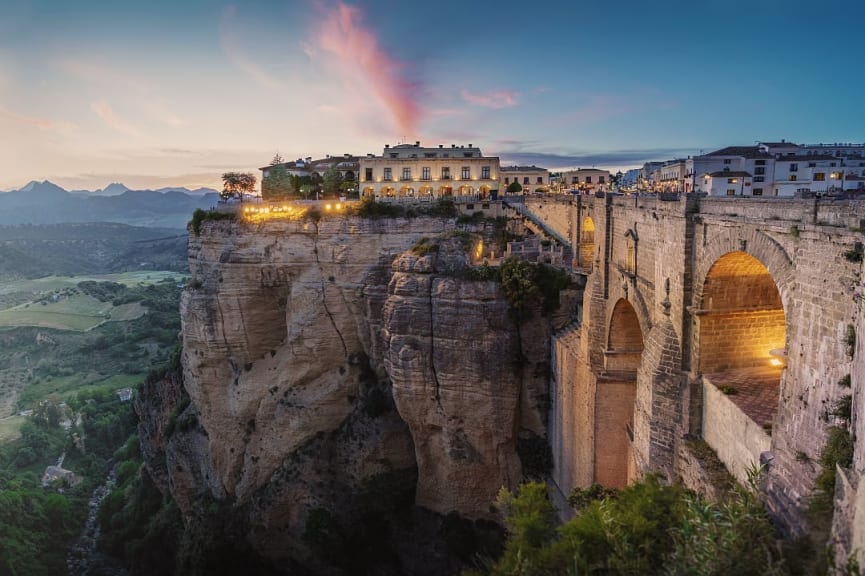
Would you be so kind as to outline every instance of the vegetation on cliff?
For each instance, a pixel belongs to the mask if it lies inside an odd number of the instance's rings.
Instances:
[[[710,503],[676,485],[663,485],[657,477],[652,476],[617,493],[604,490],[584,491],[576,517],[563,525],[557,527],[556,514],[545,483],[529,483],[522,485],[516,495],[502,490],[497,501],[508,531],[508,538],[503,556],[485,573],[492,575],[547,575],[551,574],[646,575],[759,575],[791,573],[783,558],[772,526],[756,496],[744,490],[737,491],[731,499],[722,504]],[[485,572],[469,572],[475,576]]]
[[[189,224],[190,229],[196,236],[200,236],[201,227],[202,223],[206,221],[233,220],[237,218],[234,213],[220,212],[209,210],[196,209]]]

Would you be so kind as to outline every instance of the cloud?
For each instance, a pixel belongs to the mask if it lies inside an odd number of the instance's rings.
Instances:
[[[159,95],[153,87],[139,78],[118,72],[106,66],[100,65],[88,60],[72,58],[57,60],[56,65],[68,74],[92,84],[99,84],[104,88],[122,87],[126,89],[127,102],[142,110],[151,117],[166,125],[174,127],[186,124],[185,120],[171,111],[165,99]]]
[[[73,123],[61,120],[54,120],[46,118],[36,117],[23,115],[1,106],[0,107],[0,119],[6,119],[20,125],[35,127],[43,131],[49,131],[66,134],[74,130],[78,127]]]
[[[630,113],[634,108],[621,97],[616,95],[595,95],[590,98],[588,102],[558,118],[556,122],[584,124],[597,122]]]
[[[462,90],[461,95],[464,100],[469,103],[480,106],[495,109],[502,109],[516,106],[518,103],[518,93],[513,91],[505,90],[494,90],[478,94],[472,93],[467,90]]]
[[[116,130],[131,136],[139,136],[138,131],[130,124],[118,116],[108,102],[102,99],[91,102],[90,107],[107,125]]]
[[[420,84],[409,77],[410,66],[392,57],[382,48],[375,33],[363,24],[363,14],[359,8],[338,1],[327,9],[312,42],[318,49],[307,49],[306,53],[314,59],[324,56],[338,72],[347,86],[353,86],[360,94],[371,93],[388,111],[398,132],[406,136],[416,136],[422,113],[418,100]]]
[[[649,161],[658,161],[698,154],[698,150],[694,149],[672,148],[658,148],[638,150],[622,150],[588,154],[535,153],[516,150],[502,150],[494,153],[500,157],[502,165],[516,164],[521,165],[536,165],[554,169],[597,166],[614,167],[637,166]]]
[[[224,7],[220,20],[219,35],[220,47],[233,65],[252,78],[260,85],[267,89],[283,92],[289,90],[289,86],[276,77],[270,74],[262,67],[253,60],[247,57],[241,49],[237,32],[236,7],[231,5]]]

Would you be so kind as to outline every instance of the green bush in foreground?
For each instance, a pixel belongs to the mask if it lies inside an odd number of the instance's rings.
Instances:
[[[617,493],[595,490],[592,497],[579,498],[583,507],[575,518],[557,528],[555,512],[545,485],[541,483],[528,483],[521,486],[516,495],[502,490],[497,501],[509,534],[503,557],[489,569],[489,575],[633,575],[702,576],[787,574],[773,528],[760,504],[753,495],[740,490],[724,504],[709,503],[679,486],[664,486],[657,477],[650,477]]]

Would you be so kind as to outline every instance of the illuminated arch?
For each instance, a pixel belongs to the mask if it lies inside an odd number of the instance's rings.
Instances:
[[[592,269],[595,253],[595,224],[593,220],[590,216],[586,216],[582,221],[582,225],[580,230],[579,249],[579,267]]]

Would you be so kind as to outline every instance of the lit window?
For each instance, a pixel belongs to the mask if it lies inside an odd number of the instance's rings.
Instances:
[[[761,188],[754,188],[752,191],[752,195],[755,196],[762,196],[763,194],[763,189]]]
[[[790,175],[788,180],[792,182],[793,181],[797,181],[797,175],[793,174]]]
[[[726,194],[728,196],[735,196],[736,194],[736,190],[734,189],[727,189]]]
[[[815,173],[814,176],[814,181],[825,181],[825,173],[819,172],[821,173]]]

